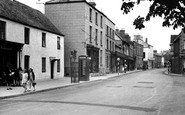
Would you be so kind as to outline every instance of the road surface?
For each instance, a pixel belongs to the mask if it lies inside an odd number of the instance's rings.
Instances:
[[[185,77],[177,77],[177,78],[163,74],[164,69],[157,69],[153,70],[150,70],[139,72],[99,81],[90,82],[68,87],[64,88],[59,88],[55,90],[52,90],[38,93],[0,100],[0,115],[185,115],[185,87]]]

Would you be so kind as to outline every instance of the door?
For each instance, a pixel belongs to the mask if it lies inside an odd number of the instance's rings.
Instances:
[[[52,60],[51,63],[51,79],[55,78],[54,77],[54,62],[56,61]]]

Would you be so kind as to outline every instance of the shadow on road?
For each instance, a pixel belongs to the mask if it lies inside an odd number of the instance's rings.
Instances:
[[[20,102],[18,103],[22,102],[26,102],[25,103],[29,102],[33,103],[31,102],[40,103],[51,103],[64,104],[68,104],[79,105],[92,106],[107,107],[114,108],[118,108],[127,109],[140,111],[147,112],[154,112],[158,110],[155,108],[138,107],[134,106],[118,105],[114,105],[100,104],[92,103],[78,102],[62,101],[55,101],[39,100],[2,100],[8,102],[15,103]]]

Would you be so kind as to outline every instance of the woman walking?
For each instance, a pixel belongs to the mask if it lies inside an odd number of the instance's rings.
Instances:
[[[33,91],[35,91],[35,86],[36,84],[35,79],[35,75],[32,68],[29,69],[28,77],[28,81],[29,89],[27,90],[31,91],[31,87],[33,87]]]
[[[26,70],[23,70],[22,77],[22,85],[24,89],[24,92],[27,92],[27,86],[28,78],[28,74]]]

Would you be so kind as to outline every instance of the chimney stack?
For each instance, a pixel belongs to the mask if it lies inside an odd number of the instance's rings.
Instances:
[[[148,38],[146,38],[145,41],[145,43],[148,43]]]
[[[96,4],[93,0],[89,2],[90,5],[94,7],[96,6]]]

